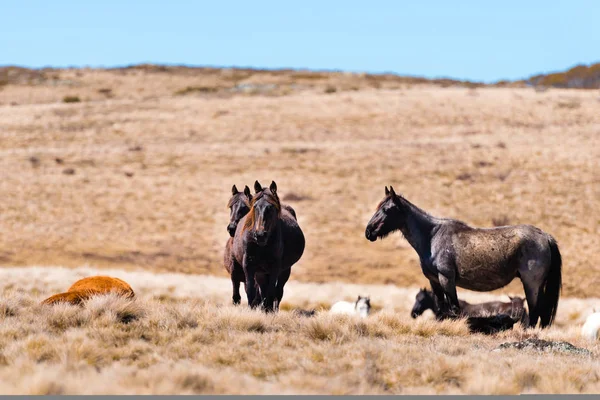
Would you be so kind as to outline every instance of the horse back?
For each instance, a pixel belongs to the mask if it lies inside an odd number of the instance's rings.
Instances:
[[[282,205],[282,210],[284,210],[290,213],[293,217],[293,218],[297,220],[297,218],[295,210],[290,206],[286,204]]]
[[[529,225],[516,225],[493,228],[464,228],[454,231],[448,231],[449,235],[437,239],[441,248],[452,248],[454,261],[457,269],[457,284],[463,288],[480,291],[487,291],[497,289],[506,285],[516,277],[521,258],[526,257],[550,261],[550,249],[548,243],[549,236],[537,228]]]

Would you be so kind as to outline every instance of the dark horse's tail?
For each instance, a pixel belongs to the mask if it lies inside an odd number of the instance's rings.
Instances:
[[[554,321],[556,315],[560,294],[562,287],[562,258],[557,243],[554,238],[549,238],[549,244],[551,252],[551,262],[543,293],[542,307],[540,307],[540,323],[542,328],[549,327]]]

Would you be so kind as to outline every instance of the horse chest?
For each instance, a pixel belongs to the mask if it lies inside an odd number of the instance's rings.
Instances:
[[[433,263],[432,259],[430,258],[428,259],[422,259],[420,260],[421,264],[421,267],[422,271],[426,278],[435,282],[438,282],[438,272]]]

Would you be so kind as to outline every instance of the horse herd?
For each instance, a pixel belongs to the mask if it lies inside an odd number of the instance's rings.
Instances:
[[[423,274],[429,281],[431,289],[420,289],[410,315],[415,318],[430,308],[438,320],[466,317],[472,330],[486,332],[498,324],[501,330],[519,321],[526,327],[536,327],[539,319],[541,329],[551,326],[555,318],[562,285],[562,262],[557,243],[552,236],[531,225],[519,225],[490,228],[474,228],[458,220],[431,216],[389,187],[385,187],[385,195],[365,228],[365,236],[370,242],[383,238],[398,230],[418,254]],[[243,283],[249,307],[262,309],[266,312],[274,312],[279,309],[292,266],[300,260],[305,250],[305,237],[299,225],[296,212],[291,206],[280,202],[275,181],[265,188],[256,180],[253,194],[247,185],[241,193],[234,184],[229,201],[230,219],[227,229],[230,235],[225,246],[224,266],[230,276],[233,290],[232,301],[236,305],[241,303],[240,284]],[[457,287],[482,292],[492,291],[505,286],[517,277],[521,279],[524,289],[528,313],[525,308],[525,300],[518,297],[510,298],[510,302],[494,302],[471,304],[457,298]],[[334,313],[351,313],[366,316],[370,313],[370,298],[359,296],[355,303],[337,302],[330,311]],[[43,301],[50,304],[71,299],[85,299],[82,293],[98,293],[76,284],[67,292]],[[106,287],[113,285],[122,294],[133,297],[133,291],[124,281],[106,283]],[[311,316],[315,312],[304,312]]]
[[[550,326],[555,319],[562,284],[561,257],[556,241],[552,236],[531,225],[506,226],[493,228],[473,228],[458,220],[433,217],[400,195],[391,187],[385,187],[385,195],[366,227],[365,236],[370,241],[384,238],[392,232],[400,231],[419,256],[423,274],[430,281],[431,291],[423,290],[417,296],[417,302],[432,309],[438,319],[468,317],[479,318],[483,312],[518,319],[526,326],[535,327],[539,320],[542,328]],[[291,268],[303,255],[305,239],[293,208],[280,202],[275,181],[266,189],[256,180],[253,195],[247,185],[241,193],[234,184],[229,202],[230,220],[227,229],[230,235],[224,251],[224,266],[231,276],[234,304],[240,304],[240,282],[244,283],[249,307],[260,307],[267,312],[276,311],[283,297],[285,283],[289,279]],[[458,300],[456,286],[484,293],[504,287],[517,277],[522,281],[529,312],[525,312],[523,299],[515,298],[509,303],[498,302],[473,305]],[[420,311],[417,303],[412,313],[415,317]],[[353,307],[358,310],[360,296]],[[337,305],[333,311],[345,308]]]

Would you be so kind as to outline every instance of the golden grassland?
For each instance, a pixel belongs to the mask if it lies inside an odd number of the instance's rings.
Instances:
[[[392,285],[369,285],[290,282],[286,288],[285,308],[275,316],[230,305],[229,279],[210,276],[88,268],[45,267],[3,268],[0,273],[0,389],[3,394],[191,394],[213,393],[268,394],[278,393],[317,394],[464,394],[571,393],[597,393],[600,389],[600,371],[597,358],[600,348],[598,342],[590,343],[579,337],[579,327],[598,299],[562,299],[556,325],[545,331],[516,329],[493,336],[470,334],[463,320],[436,322],[429,313],[416,320],[410,319],[409,312],[418,288],[399,288]],[[120,277],[132,284],[138,296],[131,300],[110,295],[92,298],[81,307],[64,304],[55,306],[38,305],[45,297],[65,289],[78,278],[99,273]],[[592,356],[530,350],[495,350],[501,343],[522,340],[531,337],[564,341],[589,349]],[[371,294],[374,310],[367,319],[327,314],[326,309],[337,300],[353,300],[358,293]],[[315,317],[302,317],[293,313],[296,308],[320,310]],[[489,294],[470,294],[466,298],[471,301],[485,301],[495,297]]]
[[[598,92],[553,89],[543,92],[520,88],[484,88],[444,87],[428,84],[368,86],[369,76],[299,72],[256,75],[239,70],[175,71],[139,67],[121,70],[53,70],[53,78],[16,80],[0,89],[0,193],[0,265],[91,265],[226,276],[221,262],[228,220],[226,205],[232,184],[251,186],[256,178],[265,186],[275,179],[282,198],[295,208],[308,242],[304,256],[293,269],[291,280],[310,282],[337,281],[405,285],[425,285],[414,250],[398,235],[373,244],[364,239],[364,229],[387,184],[433,215],[457,218],[475,226],[528,223],[536,225],[556,237],[564,257],[564,295],[595,296],[598,279],[600,238],[600,120]],[[184,88],[225,84],[232,75],[236,85],[283,81],[333,83],[356,82],[358,90],[340,90],[328,94],[317,84],[275,96],[261,94],[200,92],[174,94]],[[64,96],[79,97],[81,102],[63,103]],[[508,289],[520,289],[517,280]]]
[[[146,66],[114,70],[0,71],[0,266],[0,388],[3,393],[545,393],[599,392],[598,343],[585,343],[579,336],[580,325],[598,302],[600,230],[600,120],[598,92],[551,89],[543,91],[517,87],[497,88],[384,76],[294,71],[198,70]],[[517,329],[493,336],[469,335],[464,321],[437,323],[429,315],[414,322],[408,315],[418,287],[426,285],[415,252],[398,234],[372,244],[364,238],[364,228],[389,184],[413,202],[436,216],[457,218],[474,226],[532,223],[557,238],[563,257],[563,292],[556,325],[547,331]],[[222,265],[231,185],[252,185],[257,178],[264,185],[276,180],[281,198],[294,207],[308,243],[303,258],[294,266],[278,316],[231,307],[231,287]],[[82,308],[71,306],[43,307],[38,303],[51,294],[63,292],[77,279],[99,273],[116,276],[130,283],[138,296],[134,301],[109,296],[92,299]],[[593,357],[511,350],[489,353],[501,343],[531,337],[567,341],[592,351]],[[358,294],[371,295],[375,313],[365,321],[320,312],[312,319],[293,314],[295,308],[324,310],[337,300],[353,300]],[[497,292],[482,294],[459,290],[459,297],[475,302],[523,294],[518,280]]]

